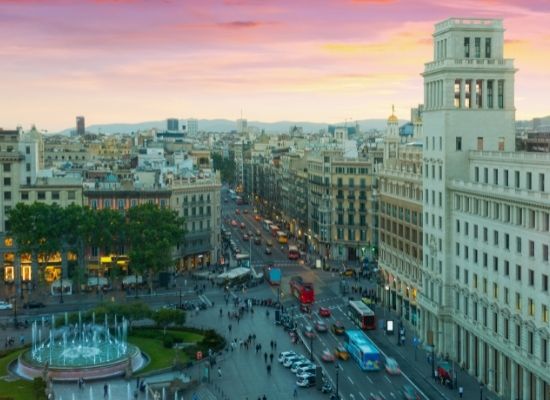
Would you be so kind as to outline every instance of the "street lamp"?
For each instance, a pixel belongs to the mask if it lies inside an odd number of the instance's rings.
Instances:
[[[480,400],[483,400],[483,391],[484,385],[481,381],[480,383]]]
[[[13,313],[14,319],[14,327],[17,327],[17,296],[16,294],[13,298],[14,303],[13,305],[14,315]]]
[[[340,399],[339,392],[339,371],[340,367],[338,363],[335,364],[336,372],[336,400],[338,400]]]

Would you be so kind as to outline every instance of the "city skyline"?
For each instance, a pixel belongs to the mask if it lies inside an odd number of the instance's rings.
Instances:
[[[76,115],[84,115],[91,124],[126,122],[130,123],[164,118],[168,116],[238,119],[242,109],[244,118],[269,122],[283,120],[326,122],[388,117],[392,103],[396,105],[397,115],[406,119],[410,107],[423,102],[422,63],[432,59],[432,35],[434,22],[451,17],[503,18],[506,31],[505,57],[514,58],[520,71],[516,83],[517,120],[548,115],[550,101],[544,95],[550,88],[548,65],[550,30],[545,22],[550,15],[550,6],[542,1],[466,1],[459,4],[441,4],[432,0],[414,2],[373,0],[303,2],[242,0],[172,1],[155,2],[103,0],[70,2],[66,0],[26,1],[0,0],[0,34],[9,38],[0,45],[4,60],[0,68],[4,96],[0,102],[0,126],[7,130],[19,124],[26,128],[35,123],[40,130],[57,131],[72,126]]]

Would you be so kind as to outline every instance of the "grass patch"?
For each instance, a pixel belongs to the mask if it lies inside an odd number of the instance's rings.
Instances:
[[[151,329],[134,329],[132,333],[128,338],[128,342],[138,347],[149,356],[150,360],[149,364],[137,373],[145,373],[173,366],[177,353],[179,362],[185,364],[190,361],[189,355],[184,351],[165,347],[164,342],[165,336],[163,330]],[[176,339],[176,342],[195,343],[200,342],[204,336],[197,333],[180,330],[166,329],[166,335]]]
[[[32,381],[28,381],[23,379],[17,379],[13,381],[5,381],[0,379],[0,398],[18,400],[26,400],[35,398],[35,393]],[[23,348],[0,356],[0,376],[5,376],[9,374],[8,365],[18,357],[22,352],[27,350],[27,348]]]

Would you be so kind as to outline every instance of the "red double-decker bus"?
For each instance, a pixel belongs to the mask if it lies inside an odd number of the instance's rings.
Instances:
[[[308,282],[304,282],[300,276],[292,277],[289,283],[290,287],[290,291],[292,295],[298,299],[301,304],[312,304],[315,298],[314,291],[313,283]]]

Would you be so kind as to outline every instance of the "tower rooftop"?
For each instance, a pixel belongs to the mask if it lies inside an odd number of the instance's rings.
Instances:
[[[440,33],[449,29],[457,28],[460,29],[473,29],[478,30],[483,29],[492,30],[499,29],[503,29],[503,24],[501,19],[491,19],[469,18],[462,18],[452,17],[436,24],[435,27],[435,34]]]

